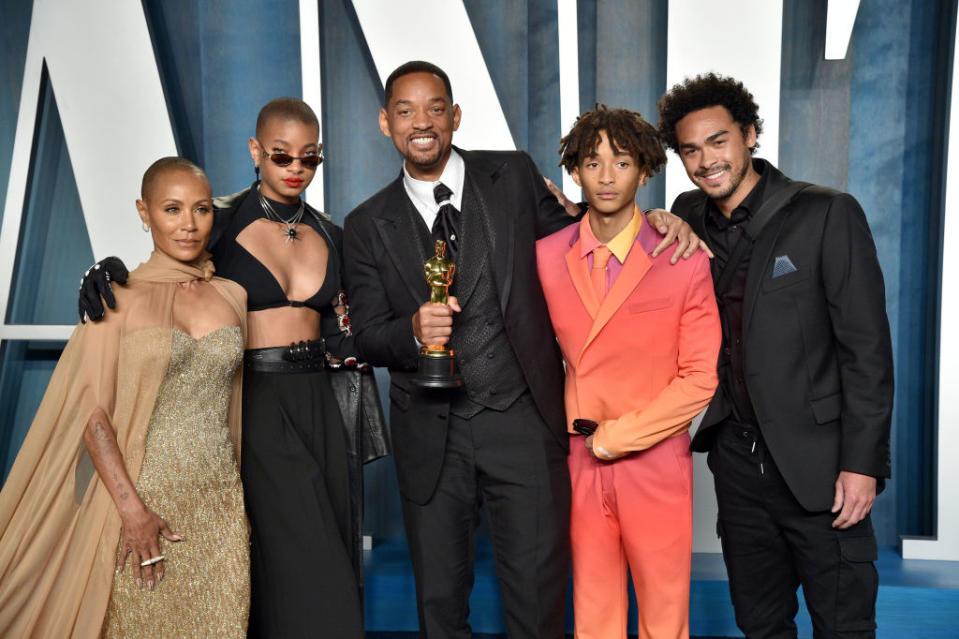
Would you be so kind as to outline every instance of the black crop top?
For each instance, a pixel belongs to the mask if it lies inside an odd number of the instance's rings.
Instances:
[[[250,189],[216,202],[215,221],[208,248],[212,255],[217,275],[234,281],[247,291],[247,308],[250,312],[286,306],[310,308],[321,314],[321,329],[329,351],[340,357],[354,355],[352,341],[339,330],[333,301],[341,287],[341,244],[342,230],[308,206],[301,223],[309,225],[328,243],[329,251],[325,276],[321,288],[306,300],[289,300],[270,270],[236,241],[236,236],[252,222],[264,216],[254,186]],[[297,206],[269,200],[280,217],[287,219],[293,215]]]

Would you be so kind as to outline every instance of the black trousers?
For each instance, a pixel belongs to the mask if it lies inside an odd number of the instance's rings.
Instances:
[[[335,637],[348,639],[364,637],[361,603],[351,553],[353,536],[345,436],[339,411],[325,370],[302,372],[261,372],[246,368],[244,372],[243,427],[241,472],[252,533],[251,573],[252,579],[250,637],[279,638]]]
[[[428,503],[421,506],[403,498],[404,516],[415,576],[421,637],[433,639],[467,639],[473,636],[468,621],[468,602],[474,579],[474,535],[481,507],[485,509],[509,637],[516,639],[528,638],[553,639],[565,637],[565,598],[569,569],[569,530],[570,486],[565,452],[546,427],[528,393],[503,413],[486,409],[468,420],[450,416],[444,461],[436,492]]]
[[[737,625],[750,638],[797,637],[794,618],[798,610],[797,589],[801,583],[816,637],[875,637],[875,606],[879,578],[873,563],[876,559],[877,547],[870,517],[845,530],[832,529],[831,524],[836,515],[828,511],[810,512],[803,509],[792,495],[758,433],[733,421],[718,426],[707,461],[714,475],[719,512],[718,531],[721,538]]]

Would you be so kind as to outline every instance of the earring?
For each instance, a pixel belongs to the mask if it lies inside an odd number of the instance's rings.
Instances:
[[[141,228],[142,228],[144,232],[150,232],[150,226],[145,223],[146,222],[141,222]]]

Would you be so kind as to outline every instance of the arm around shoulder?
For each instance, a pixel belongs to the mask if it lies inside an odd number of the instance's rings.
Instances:
[[[528,172],[536,203],[536,238],[541,239],[567,226],[582,217],[582,212],[576,216],[572,216],[547,186],[544,178],[529,155],[522,151],[522,156]]]

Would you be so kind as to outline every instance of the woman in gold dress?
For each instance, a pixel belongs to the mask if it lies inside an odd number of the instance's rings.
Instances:
[[[245,637],[249,602],[248,529],[239,474],[239,391],[245,335],[245,292],[233,282],[212,277],[213,267],[204,249],[214,220],[210,186],[202,170],[182,158],[163,158],[147,169],[137,207],[145,229],[151,231],[155,247],[150,259],[131,274],[130,285],[117,292],[117,311],[102,322],[78,326],[64,351],[33,423],[0,496],[0,637],[70,637],[193,636]]]

